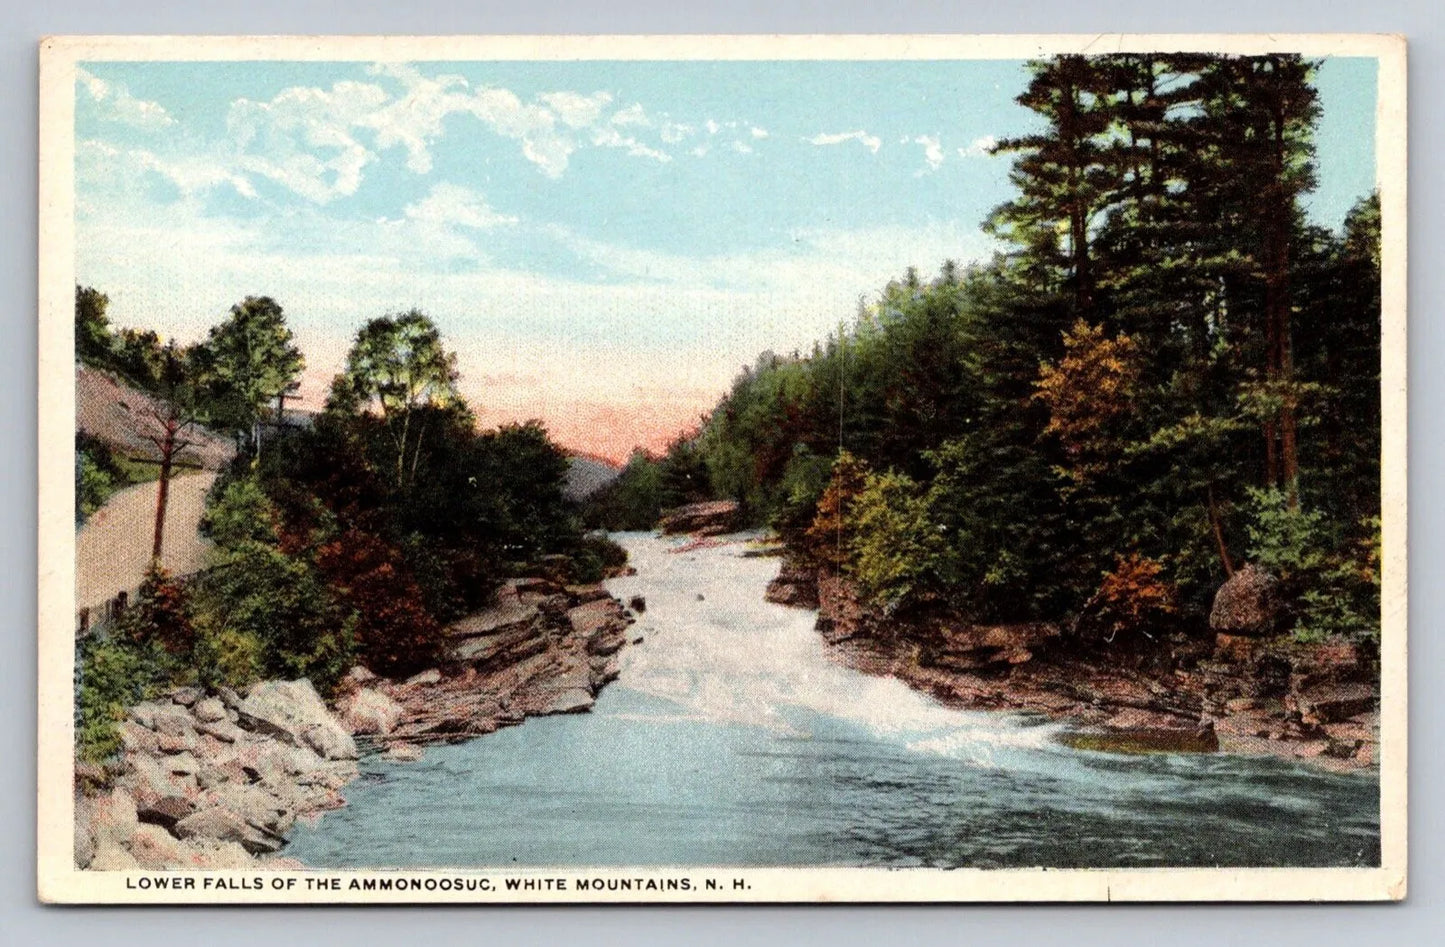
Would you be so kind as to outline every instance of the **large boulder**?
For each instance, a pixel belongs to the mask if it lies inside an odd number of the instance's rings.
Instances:
[[[1274,633],[1280,626],[1283,616],[1283,609],[1276,579],[1269,573],[1251,564],[1247,564],[1232,575],[1220,588],[1215,597],[1209,620],[1211,629],[1219,634],[1234,636],[1265,636]]]
[[[356,759],[359,755],[350,733],[329,713],[309,680],[301,679],[294,681],[266,681],[254,686],[236,708],[241,724],[260,733],[276,737],[295,746],[310,747],[327,759]]]
[[[183,839],[199,838],[223,842],[236,842],[252,854],[260,854],[278,851],[284,843],[278,836],[248,823],[244,817],[226,808],[218,806],[202,810],[178,822],[173,830],[177,837]]]
[[[76,868],[86,868],[95,854],[95,840],[91,831],[94,812],[92,799],[78,792],[74,796],[73,827],[73,852]]]
[[[89,807],[90,831],[95,838],[97,854],[108,845],[122,847],[126,845],[139,824],[136,806],[132,798],[125,790],[117,788],[107,795],[99,798]]]
[[[680,534],[687,533],[705,536],[719,535],[735,531],[738,526],[739,504],[731,499],[684,505],[664,512],[658,525],[664,534]]]
[[[130,853],[140,868],[153,871],[178,869],[190,867],[191,858],[186,846],[159,825],[143,824],[137,829],[130,842]]]
[[[385,735],[391,733],[404,714],[404,708],[395,700],[383,692],[368,688],[363,688],[344,698],[339,703],[338,708],[342,721],[353,734],[366,734]]]

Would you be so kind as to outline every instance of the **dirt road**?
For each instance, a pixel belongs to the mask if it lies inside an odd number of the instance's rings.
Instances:
[[[77,609],[100,605],[120,592],[134,590],[141,582],[151,554],[158,482],[148,482],[120,491],[88,520],[76,537],[77,575]],[[211,544],[197,532],[206,494],[217,475],[207,471],[173,478],[170,484],[162,559],[163,566],[175,574],[184,575],[200,569]]]

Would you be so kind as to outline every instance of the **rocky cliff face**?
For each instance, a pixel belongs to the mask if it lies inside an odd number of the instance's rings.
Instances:
[[[599,585],[563,586],[541,579],[518,579],[505,586],[494,605],[451,626],[447,663],[396,683],[357,666],[344,679],[332,712],[307,680],[260,682],[241,694],[225,689],[210,695],[197,688],[178,688],[163,698],[134,705],[120,726],[124,748],[109,789],[76,793],[75,854],[77,867],[101,870],[300,868],[299,863],[278,855],[295,820],[346,805],[340,791],[358,772],[356,760],[363,752],[382,751],[398,759],[417,759],[429,744],[467,739],[540,715],[585,712],[619,671],[618,655],[633,617]]]

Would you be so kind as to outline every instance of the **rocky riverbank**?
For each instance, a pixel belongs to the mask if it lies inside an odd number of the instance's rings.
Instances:
[[[1078,748],[1138,752],[1159,751],[1248,753],[1302,760],[1337,771],[1378,766],[1379,721],[1377,676],[1357,648],[1341,639],[1307,646],[1267,632],[1266,622],[1241,601],[1257,578],[1243,571],[1214,618],[1225,630],[1209,636],[1176,635],[1147,649],[1106,652],[1081,648],[1055,624],[976,625],[938,617],[887,617],[860,605],[848,581],[788,558],[766,594],[770,601],[818,610],[818,629],[844,663],[870,674],[893,676],[958,708],[1033,712],[1074,723],[1065,740]]]
[[[618,676],[618,655],[633,616],[600,585],[565,586],[542,579],[517,579],[505,584],[492,606],[449,627],[444,659],[437,667],[396,683],[354,667],[338,690],[333,713],[307,680],[260,682],[242,694],[223,688],[212,694],[190,686],[133,706],[119,726],[124,749],[106,772],[79,769],[75,802],[75,855],[77,867],[99,870],[295,869],[303,866],[281,854],[294,822],[346,805],[341,789],[358,774],[358,759],[367,752],[383,752],[400,759],[417,759],[428,744],[470,739],[539,715],[587,712],[601,688]]]

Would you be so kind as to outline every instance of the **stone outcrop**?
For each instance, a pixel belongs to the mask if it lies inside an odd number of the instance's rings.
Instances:
[[[448,648],[442,667],[401,683],[373,682],[367,686],[402,709],[399,717],[389,729],[360,731],[362,740],[398,759],[415,759],[426,744],[470,739],[524,721],[525,717],[586,712],[592,707],[600,690],[620,673],[618,652],[627,643],[626,628],[635,620],[600,584],[564,585],[551,579],[534,577],[509,580],[498,592],[494,604],[447,627]],[[357,691],[338,700],[338,706],[348,718],[369,700]]]
[[[326,760],[353,760],[358,758],[357,748],[349,732],[328,711],[309,680],[296,681],[269,681],[256,684],[236,706],[238,722],[252,730],[272,735],[294,746],[313,749]]]
[[[1282,615],[1273,578],[1247,566],[1222,587],[1215,606],[1216,641],[1181,633],[1159,639],[1153,652],[1121,657],[1072,647],[1053,624],[979,625],[926,617],[886,616],[861,604],[849,580],[825,569],[817,573],[818,630],[841,661],[865,673],[895,677],[949,705],[968,709],[1027,711],[1072,723],[1064,740],[1080,748],[1116,752],[1231,752],[1282,756],[1341,771],[1376,766],[1379,755],[1378,677],[1357,647],[1341,639],[1302,645],[1274,635]]]
[[[665,511],[659,521],[659,528],[663,534],[692,534],[700,536],[716,536],[736,531],[739,524],[739,504],[732,500],[721,500],[686,505]]]

